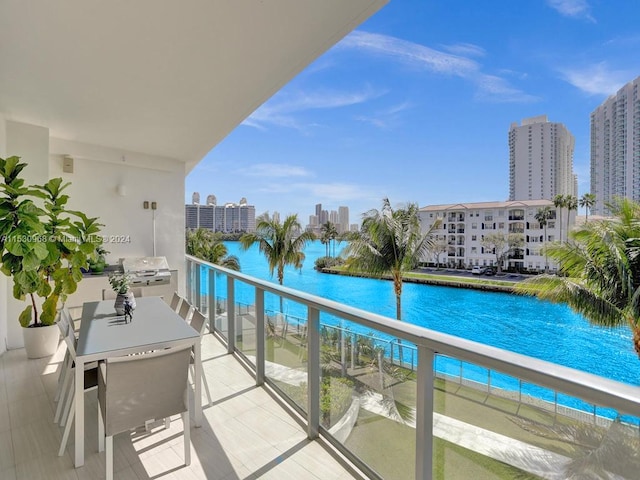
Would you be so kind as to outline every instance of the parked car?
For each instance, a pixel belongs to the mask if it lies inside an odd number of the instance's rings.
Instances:
[[[489,276],[491,276],[495,275],[497,270],[493,267],[487,267],[484,273],[484,275]]]
[[[472,270],[471,271],[472,274],[479,275],[484,274],[486,270],[486,268],[482,266],[473,266]]]

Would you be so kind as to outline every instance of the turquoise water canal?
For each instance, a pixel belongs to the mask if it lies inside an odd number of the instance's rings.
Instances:
[[[630,333],[625,329],[608,329],[592,326],[581,316],[572,312],[568,307],[517,295],[405,283],[402,297],[404,321],[456,336],[556,363],[634,385],[640,385],[640,361],[633,350]],[[305,250],[306,259],[301,271],[291,268],[286,268],[284,280],[286,286],[390,317],[395,319],[395,299],[390,281],[358,278],[318,273],[313,268],[315,259],[325,255],[325,246],[317,241],[309,244]],[[269,275],[267,262],[255,246],[244,252],[237,242],[226,242],[229,253],[239,257],[243,273],[267,280],[278,281]],[[285,314],[306,318],[306,308],[291,302],[285,302]],[[235,287],[238,302],[253,303],[253,290]],[[267,309],[278,310],[276,299],[267,297]],[[435,367],[445,371],[460,368],[446,362]],[[332,320],[320,318],[328,323]]]

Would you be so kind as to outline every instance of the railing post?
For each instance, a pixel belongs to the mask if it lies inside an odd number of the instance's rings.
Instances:
[[[194,281],[195,286],[194,305],[196,309],[200,310],[202,306],[201,303],[201,265],[196,263],[195,268],[195,283]]]
[[[216,330],[217,308],[215,283],[216,273],[213,269],[208,269],[208,287],[209,285],[208,294],[209,295],[208,306],[209,330],[211,334]]]
[[[186,297],[189,302],[192,303],[192,297],[191,293],[192,287],[192,275],[193,265],[191,260],[187,260],[186,263]]]
[[[356,334],[352,334],[351,347],[351,366],[352,370],[355,370],[356,364],[356,345],[357,339]]]
[[[308,333],[307,337],[308,345],[308,359],[307,363],[308,369],[308,382],[307,403],[308,419],[307,434],[309,439],[314,439],[318,437],[319,433],[320,409],[320,341],[319,312],[317,309],[309,307],[307,317]]]
[[[234,353],[236,336],[235,329],[235,292],[234,288],[235,286],[233,278],[228,276],[227,279],[227,331],[228,329],[227,350],[228,353]]]
[[[417,387],[416,410],[416,463],[415,478],[421,480],[431,480],[433,468],[433,429],[434,407],[434,374],[433,370],[434,352],[423,345],[418,345]]]
[[[265,353],[266,331],[265,327],[264,290],[256,287],[255,294],[256,328],[256,385],[263,385],[265,380]]]

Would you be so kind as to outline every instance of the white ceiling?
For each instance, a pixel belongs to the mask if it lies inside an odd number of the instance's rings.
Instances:
[[[388,0],[107,0],[1,0],[0,5],[0,111],[7,119],[48,127],[53,137],[177,159],[185,162],[189,170],[233,129],[301,70],[383,6]]]

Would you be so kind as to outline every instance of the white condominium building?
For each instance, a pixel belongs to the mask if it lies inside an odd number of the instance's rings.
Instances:
[[[618,197],[626,197],[640,202],[640,99],[638,92],[640,85],[640,76],[618,90],[617,94],[611,96],[591,114],[591,154],[590,165],[591,193],[595,195],[596,203],[592,210],[594,214],[605,215],[609,213],[605,205]]]
[[[254,232],[256,228],[256,223],[255,206],[249,205],[245,201],[240,204],[228,203],[223,206],[211,204],[207,205],[189,204],[185,205],[185,226],[187,230],[192,229],[203,228],[218,232],[227,233]]]
[[[522,234],[524,238],[523,247],[509,252],[501,268],[505,270],[524,271],[544,271],[547,264],[552,272],[558,267],[550,259],[546,260],[541,251],[545,243],[554,241],[566,238],[567,224],[567,209],[556,209],[550,200],[527,200],[521,201],[466,203],[442,205],[433,205],[420,208],[420,219],[423,233],[425,233],[439,220],[441,225],[432,232],[436,246],[425,263],[445,265],[451,268],[470,268],[475,265],[486,266],[497,266],[497,258],[494,250],[483,246],[483,239],[488,234],[501,232],[506,235],[510,233]],[[535,218],[538,211],[547,205],[551,208],[552,214],[546,225],[546,239],[545,229]],[[571,210],[569,218],[569,229],[574,225],[576,212]]]
[[[509,132],[509,200],[530,200],[545,199],[550,200],[559,194],[577,196],[577,177],[573,172],[574,136],[560,123],[549,122],[546,115],[523,119],[521,126],[516,122],[512,123]]]

